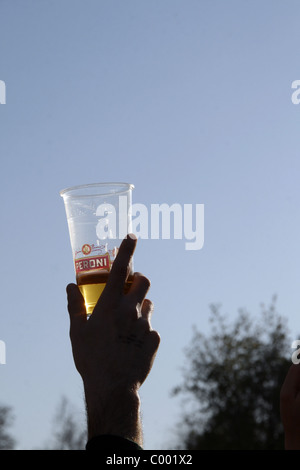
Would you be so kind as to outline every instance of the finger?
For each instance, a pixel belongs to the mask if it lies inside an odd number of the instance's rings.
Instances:
[[[133,315],[133,309],[132,312],[132,320],[138,320],[134,322],[134,326],[135,330],[139,332],[141,335],[148,334],[152,329],[150,322],[153,310],[153,304],[149,299],[145,299],[142,305],[138,304],[137,305],[135,311],[135,315]]]
[[[160,344],[160,337],[159,333],[155,330],[153,330],[149,332],[148,338],[148,342],[151,346],[154,355],[156,354]]]
[[[116,258],[113,263],[111,271],[109,275],[107,283],[105,288],[100,298],[101,299],[112,296],[121,295],[123,291],[125,282],[130,272],[130,265],[137,242],[137,238],[133,234],[129,234],[122,242],[119,248]]]
[[[153,303],[148,299],[145,299],[142,305],[141,312],[141,314],[142,318],[146,320],[150,325],[150,321],[153,313],[154,307]]]
[[[151,284],[149,279],[140,273],[136,272],[134,275],[131,287],[127,295],[128,299],[132,299],[133,303],[137,303],[142,304],[149,289]]]
[[[71,328],[77,325],[81,325],[87,321],[87,318],[85,304],[83,297],[77,285],[75,284],[69,284],[66,289],[67,293],[68,306],[68,310],[70,318]]]
[[[155,330],[150,330],[145,337],[145,346],[149,356],[151,364],[150,365],[150,370],[151,368],[153,363],[159,347],[160,343],[160,337],[159,333]]]

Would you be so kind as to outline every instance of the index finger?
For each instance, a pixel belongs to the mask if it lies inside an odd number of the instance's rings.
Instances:
[[[100,298],[101,299],[105,298],[109,295],[110,296],[118,297],[122,294],[126,280],[130,272],[130,265],[137,242],[137,238],[132,234],[128,234],[126,238],[122,242],[115,260],[114,260],[111,271],[109,275],[107,283],[105,288]]]

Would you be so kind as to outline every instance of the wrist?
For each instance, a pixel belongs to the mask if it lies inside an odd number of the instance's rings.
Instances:
[[[96,389],[92,386],[84,384],[86,404],[88,429],[88,439],[101,435],[107,435],[107,434],[119,436],[133,441],[142,446],[142,429],[140,415],[140,398],[138,392],[135,390],[117,388],[105,392],[97,387]]]
[[[290,436],[286,435],[285,438],[285,450],[300,450],[300,439],[296,437],[296,439],[294,436]]]

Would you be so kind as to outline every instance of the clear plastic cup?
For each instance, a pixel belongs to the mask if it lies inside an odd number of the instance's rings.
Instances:
[[[64,201],[68,225],[77,283],[85,300],[87,315],[91,314],[106,284],[109,273],[121,242],[131,230],[132,191],[134,186],[128,183],[97,183],[72,187],[59,191]],[[128,288],[132,281],[133,263],[126,287]]]

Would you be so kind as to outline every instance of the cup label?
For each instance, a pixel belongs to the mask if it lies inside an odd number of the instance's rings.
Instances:
[[[108,253],[104,254],[106,255],[100,255],[89,257],[79,259],[75,259],[75,268],[76,274],[93,270],[100,270],[102,269],[110,271],[110,258]]]

